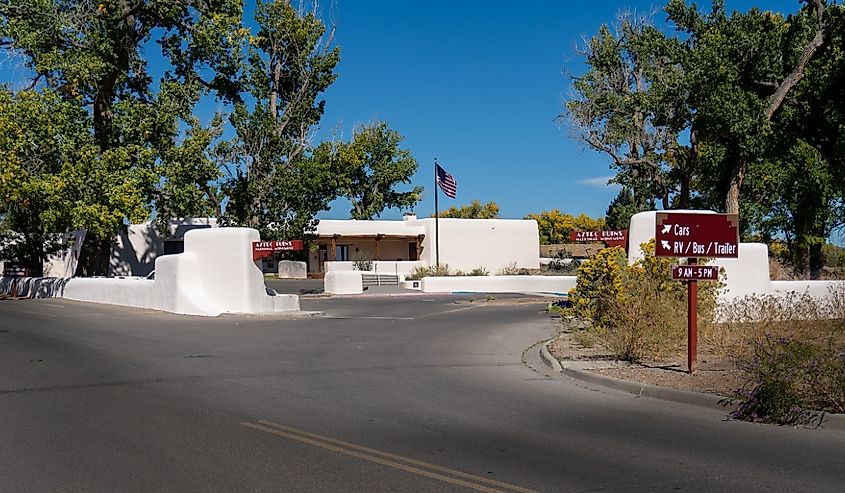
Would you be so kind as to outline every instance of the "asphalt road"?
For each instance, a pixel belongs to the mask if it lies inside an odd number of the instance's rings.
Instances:
[[[325,318],[293,319],[184,317],[156,312],[58,300],[0,301],[0,490],[16,492],[81,491],[682,491],[845,491],[845,432],[784,428],[725,420],[720,411],[669,403],[584,386],[546,370],[528,348],[549,336],[552,327],[540,304],[520,303],[513,297],[487,304],[460,297],[303,299],[303,309],[325,310]]]

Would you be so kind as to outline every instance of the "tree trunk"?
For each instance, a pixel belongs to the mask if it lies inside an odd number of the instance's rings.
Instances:
[[[691,178],[689,173],[683,172],[680,183],[679,202],[679,209],[688,209],[690,206],[690,186]]]
[[[25,240],[28,256],[25,260],[25,265],[29,270],[32,277],[43,277],[44,272],[43,268],[44,258],[44,242],[42,238],[33,238],[27,237]]]
[[[739,159],[732,170],[732,171],[725,199],[725,212],[737,214],[739,213],[739,202],[740,192],[746,170],[746,164],[744,160]]]
[[[764,121],[769,122],[785,100],[790,90],[796,86],[804,77],[806,67],[817,50],[821,47],[824,42],[825,27],[824,20],[825,4],[824,0],[808,0],[815,8],[818,21],[818,29],[814,36],[803,49],[793,69],[779,85],[769,99],[769,104],[763,114]],[[739,213],[739,198],[742,181],[746,171],[747,163],[742,159],[733,170],[726,198],[725,207],[727,213]]]
[[[809,257],[808,261],[811,279],[816,280],[820,279],[822,274],[824,265],[823,248],[823,244],[819,243],[815,243],[809,246]]]
[[[112,241],[108,239],[99,239],[88,233],[83,243],[75,274],[77,276],[89,277],[92,276],[108,276],[109,259],[111,252]]]

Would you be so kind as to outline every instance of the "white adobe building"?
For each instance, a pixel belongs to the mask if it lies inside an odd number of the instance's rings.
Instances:
[[[401,221],[391,220],[321,220],[317,227],[316,249],[309,253],[308,266],[310,275],[317,276],[332,271],[355,270],[355,260],[373,260],[373,271],[385,274],[407,274],[420,266],[434,266],[437,260],[437,234],[439,229],[439,260],[441,265],[447,265],[451,271],[469,272],[476,268],[483,268],[493,275],[510,266],[531,269],[540,268],[538,224],[533,220],[440,218],[437,228],[434,218],[418,219],[415,215],[406,214]]]
[[[320,220],[316,230],[316,238],[308,255],[308,274],[313,277],[321,277],[329,271],[355,270],[355,259],[373,261],[373,271],[385,274],[408,274],[418,266],[435,266],[437,230],[434,218],[419,219],[410,213],[401,220]],[[481,267],[493,275],[510,266],[531,269],[539,268],[539,237],[537,223],[533,220],[440,218],[439,222],[440,244],[440,265],[448,265],[450,270],[468,272]],[[166,239],[151,222],[130,225],[118,236],[109,261],[109,276],[147,276],[155,267],[155,261],[159,256],[182,253],[185,235],[188,230],[219,227],[216,218],[181,218],[169,220]],[[45,273],[49,276],[72,278],[84,239],[84,231],[76,233],[73,248],[51,259]],[[277,268],[272,258],[263,259],[263,270],[273,272]]]
[[[313,277],[320,277],[330,271],[354,270],[356,259],[373,261],[373,270],[385,274],[408,274],[419,266],[431,266],[436,264],[435,244],[437,235],[434,218],[417,219],[415,215],[405,215],[403,220],[320,220],[316,230],[317,237],[308,256],[308,274]],[[483,219],[463,219],[441,218],[439,222],[440,242],[440,264],[449,266],[450,270],[468,272],[481,266],[492,275],[511,265],[521,268],[539,269],[539,234],[535,220]],[[215,218],[211,218],[172,219],[169,224],[170,238],[164,240],[153,224],[147,223],[129,226],[126,233],[120,233],[110,260],[110,274],[118,276],[144,276],[152,270],[157,256],[181,253],[184,233],[190,229],[219,227]],[[276,268],[273,259],[264,259],[264,270],[274,272]]]

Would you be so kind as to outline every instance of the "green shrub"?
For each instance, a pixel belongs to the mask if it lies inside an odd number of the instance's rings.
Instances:
[[[732,415],[738,419],[794,425],[808,423],[821,411],[845,413],[845,361],[830,341],[797,340],[784,337],[766,337],[752,342],[751,357],[739,362],[749,378],[745,386],[736,392],[743,401]]]
[[[581,339],[594,341],[608,350],[618,359],[632,361],[655,360],[677,352],[682,348],[686,332],[686,288],[685,283],[671,280],[671,265],[674,259],[654,257],[654,241],[641,245],[645,257],[628,266],[626,252],[620,247],[603,249],[597,255],[581,264],[578,269],[576,287],[569,292],[570,307],[567,315],[590,321]],[[714,282],[699,282],[699,324],[703,325],[713,318],[717,291],[721,284]]]
[[[845,413],[845,308],[843,304],[845,288],[833,288],[827,298],[819,299],[804,293],[792,293],[746,297],[720,308],[720,318],[726,320],[716,326],[714,332],[725,353],[745,374],[745,384],[736,391],[741,403],[732,416],[745,420],[795,425],[809,423],[821,412]]]
[[[449,267],[445,264],[438,266],[417,266],[410,274],[405,277],[406,280],[419,280],[425,277],[444,277],[450,275]]]
[[[361,253],[356,253],[353,257],[353,265],[355,270],[362,271],[371,271],[373,266],[373,262],[370,256],[363,252],[359,252]]]
[[[489,272],[483,267],[478,267],[474,269],[468,274],[471,276],[488,276]]]

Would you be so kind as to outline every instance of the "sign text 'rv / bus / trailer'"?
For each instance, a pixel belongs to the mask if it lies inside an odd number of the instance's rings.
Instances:
[[[656,214],[655,255],[659,257],[729,258],[737,258],[739,247],[739,222],[737,214],[702,214],[659,212]]]

